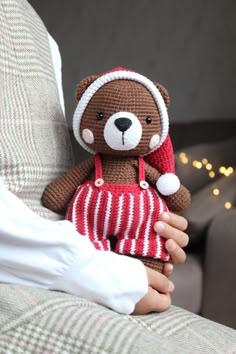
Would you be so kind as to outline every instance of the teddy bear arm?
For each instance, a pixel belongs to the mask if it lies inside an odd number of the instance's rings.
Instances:
[[[49,184],[45,189],[42,196],[42,202],[44,206],[51,210],[56,212],[60,212],[64,210],[67,206],[72,198],[78,186],[86,180],[91,172],[94,166],[93,158],[84,161],[79,164],[66,173]]]
[[[161,174],[158,170],[147,163],[145,161],[145,175],[147,182],[151,185],[156,188],[156,182],[161,175]]]
[[[174,212],[178,212],[182,211],[186,209],[190,206],[191,201],[191,197],[190,193],[187,188],[182,185],[180,185],[180,187],[177,192],[174,193],[168,196],[163,196],[163,197],[165,200],[169,210]]]

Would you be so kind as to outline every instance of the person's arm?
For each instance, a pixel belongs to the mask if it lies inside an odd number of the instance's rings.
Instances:
[[[171,303],[169,294],[174,288],[173,284],[166,276],[147,268],[138,260],[110,252],[97,251],[88,239],[78,234],[71,223],[67,221],[54,222],[42,218],[33,213],[26,205],[13,194],[8,191],[0,179],[0,211],[1,215],[0,230],[0,282],[29,286],[62,291],[81,296],[111,308],[118,312],[142,314],[152,311],[162,311],[167,309]],[[185,259],[182,244],[188,241],[187,235],[183,233],[187,220],[171,213],[170,220],[163,219],[164,228],[163,237],[168,238],[172,236],[175,247],[170,251],[174,263],[182,263]],[[166,275],[171,273],[170,265],[166,265]]]
[[[67,221],[60,221],[56,222],[41,218],[35,214],[19,199],[13,194],[9,192],[0,179],[0,213],[1,217],[0,226],[0,282],[62,291],[81,296],[111,308],[119,312],[127,314],[133,312],[135,305],[148,292],[148,281],[145,268],[140,261],[110,252],[97,251],[88,239],[78,234],[71,223]]]

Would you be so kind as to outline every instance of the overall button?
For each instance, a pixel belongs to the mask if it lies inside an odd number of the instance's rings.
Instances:
[[[148,189],[149,185],[148,182],[144,181],[140,181],[140,183],[139,184],[142,189]]]
[[[101,178],[99,178],[95,180],[95,186],[98,187],[102,186],[104,184],[104,180]]]

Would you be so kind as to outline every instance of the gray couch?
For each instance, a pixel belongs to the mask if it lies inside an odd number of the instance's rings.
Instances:
[[[182,214],[188,219],[189,224],[188,231],[190,238],[190,243],[187,249],[187,262],[183,265],[176,267],[172,278],[176,284],[176,289],[173,295],[173,303],[184,308],[200,314],[205,317],[227,325],[236,328],[236,258],[234,253],[236,248],[236,211],[235,207],[236,195],[236,172],[227,177],[219,173],[219,166],[231,167],[236,167],[235,153],[236,143],[236,138],[232,137],[221,141],[195,145],[187,148],[183,148],[176,152],[176,169],[181,181],[192,191],[192,206]],[[197,169],[192,166],[192,161],[207,158],[212,165],[212,170],[217,174],[212,180],[208,175],[209,171],[204,168]],[[184,151],[189,159],[189,163],[185,165],[181,162],[179,154]],[[224,205],[229,200],[232,204],[231,209],[225,209]],[[213,195],[214,188],[218,188],[221,193],[217,196]]]

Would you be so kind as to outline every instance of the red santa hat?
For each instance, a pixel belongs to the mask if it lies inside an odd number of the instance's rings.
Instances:
[[[169,133],[161,146],[152,152],[145,156],[145,160],[152,166],[158,169],[162,175],[160,177],[157,182],[157,188],[161,194],[166,195],[170,195],[174,193],[178,190],[180,186],[180,182],[178,178],[175,173],[175,165],[173,148],[170,136],[169,137]]]
[[[141,84],[149,90],[155,101],[160,115],[161,125],[161,133],[159,143],[145,158],[151,165],[159,170],[163,175],[157,180],[157,188],[161,194],[166,195],[172,194],[178,190],[180,185],[178,177],[174,173],[174,158],[172,144],[168,134],[169,128],[169,119],[166,105],[160,91],[154,83],[144,76],[128,69],[117,67],[98,76],[88,87],[83,94],[79,101],[73,117],[73,129],[75,137],[82,147],[83,147],[91,153],[96,153],[86,145],[80,135],[80,125],[82,117],[88,104],[93,96],[101,87],[110,82],[116,80],[132,80]]]

